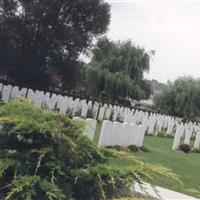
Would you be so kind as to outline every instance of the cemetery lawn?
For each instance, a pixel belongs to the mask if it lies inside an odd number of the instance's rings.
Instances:
[[[153,164],[160,164],[172,170],[176,174],[178,175],[183,184],[174,181],[161,176],[154,176],[151,182],[153,184],[166,188],[179,192],[198,197],[200,198],[200,194],[192,193],[191,189],[195,189],[200,190],[200,154],[196,153],[192,153],[186,154],[182,152],[176,151],[172,151],[171,149],[173,141],[173,138],[168,138],[152,136],[145,136],[144,141],[144,146],[148,148],[150,151],[145,153],[141,152],[133,153],[134,156],[143,161]],[[126,167],[132,165],[134,161],[128,160],[124,160],[115,158],[115,159],[110,160],[110,165],[119,167]],[[95,138],[97,142],[100,128],[101,124],[98,124]]]

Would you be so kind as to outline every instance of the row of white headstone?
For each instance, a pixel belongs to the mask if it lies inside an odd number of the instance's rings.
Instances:
[[[19,87],[10,85],[6,85],[0,84],[0,90],[2,94],[2,100],[6,103],[11,99],[22,96],[27,98],[35,103],[39,107],[46,107],[52,110],[56,108],[62,113],[66,113],[70,111],[72,116],[79,116],[83,118],[87,118],[89,110],[91,111],[91,117],[100,121],[106,120],[110,120],[114,122],[119,121],[125,124],[137,124],[135,125],[143,124],[148,129],[147,133],[157,135],[161,130],[166,129],[168,135],[176,135],[179,129],[184,129],[181,137],[185,136],[185,143],[188,143],[189,138],[191,137],[187,130],[195,137],[197,133],[200,129],[198,124],[190,122],[186,124],[180,123],[181,119],[170,116],[163,115],[159,114],[145,112],[124,107],[108,105],[106,104],[102,105],[97,102],[88,101],[84,99],[83,101],[78,98],[74,99],[71,97],[47,93],[38,90],[34,91],[31,89],[24,88],[20,89]]]
[[[35,91],[31,89],[24,88],[20,89],[19,87],[10,85],[6,85],[0,84],[0,91],[2,95],[2,100],[5,104],[6,103],[10,102],[8,101],[17,97],[25,97],[31,101],[32,101],[39,107],[46,107],[52,110],[56,108],[57,110],[58,108],[61,113],[65,113],[69,110],[71,111],[72,116],[76,116],[76,112],[80,112],[80,116],[84,118],[86,118],[89,109],[94,108],[93,110],[94,112],[96,108],[96,114],[97,114],[99,107],[97,102],[96,101],[93,107],[92,102],[92,101],[87,102],[86,100],[81,100],[78,98],[74,99],[71,97],[59,95],[55,94],[56,93],[51,94],[48,92],[46,93],[42,91],[37,90]]]
[[[196,127],[196,130],[193,130],[194,129],[188,126],[180,125],[179,125],[176,130],[174,139],[172,147],[172,150],[177,150],[179,148],[181,141],[181,139],[183,139],[183,143],[189,145],[190,145],[191,141],[191,137],[194,136],[195,138],[194,144],[193,147],[195,149],[199,149],[200,147],[200,129]],[[196,132],[195,135],[193,131],[197,131]]]
[[[98,144],[99,147],[112,146],[118,145],[121,146],[126,147],[130,145],[135,145],[140,147],[144,144],[143,143],[145,132],[145,126],[143,125],[137,125],[133,123],[130,124],[126,123],[114,122],[106,120],[104,120],[102,126],[99,139]]]
[[[141,147],[143,144],[144,137],[146,128],[144,125],[140,125],[124,123],[108,121],[109,120],[104,120],[102,125],[98,142],[98,146],[100,147],[113,146],[117,145],[121,146],[126,147],[130,145],[135,145],[139,147]],[[85,120],[86,124],[85,128],[83,132],[83,135],[85,135],[91,139],[93,140],[95,135],[96,130],[97,120],[89,118]],[[73,120],[83,120],[82,118],[78,117],[74,117]]]
[[[101,129],[98,144],[99,147],[112,146],[117,145],[121,146],[126,147],[130,145],[142,146],[145,134],[145,132],[148,127],[146,124],[138,125],[131,123],[124,122],[124,123],[108,121],[109,120],[104,120]],[[172,150],[174,150],[178,149],[180,144],[181,138],[185,136],[184,140],[184,144],[190,144],[190,140],[192,136],[192,130],[190,129],[186,130],[186,134],[184,136],[184,126],[179,125],[176,131],[172,148]],[[86,126],[83,134],[87,136],[91,139],[93,139],[95,134],[96,129],[97,121],[93,119],[86,119]],[[200,132],[199,130],[195,136],[195,139],[193,148],[198,149],[200,146]],[[76,117],[73,119],[80,119],[82,118]]]

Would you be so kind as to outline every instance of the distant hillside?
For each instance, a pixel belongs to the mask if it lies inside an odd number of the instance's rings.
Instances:
[[[148,81],[151,85],[153,95],[154,94],[156,94],[161,92],[165,89],[166,85],[166,84],[159,82],[158,81],[153,79],[154,80],[148,80]]]

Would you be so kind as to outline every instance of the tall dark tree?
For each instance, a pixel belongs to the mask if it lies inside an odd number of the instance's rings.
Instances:
[[[102,0],[0,0],[0,65],[1,75],[19,84],[37,87],[38,88],[49,88],[57,79],[61,82],[63,87],[71,88],[79,77],[79,72],[82,64],[79,60],[80,54],[90,47],[93,39],[106,32],[110,17],[110,6]]]
[[[150,94],[151,90],[150,86],[143,78],[143,73],[149,70],[149,63],[150,55],[154,52],[146,52],[145,49],[136,46],[129,41],[121,42],[114,42],[104,38],[98,42],[96,48],[93,49],[93,56],[91,61],[87,67],[87,82],[90,93],[94,96],[102,98],[102,96],[114,102],[118,100],[124,100],[130,97],[134,99],[148,98]]]

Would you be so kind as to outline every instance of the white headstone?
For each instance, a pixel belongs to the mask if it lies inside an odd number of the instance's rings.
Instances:
[[[140,147],[144,144],[143,143],[145,132],[145,126],[141,125],[139,125],[138,129],[138,133],[137,144],[136,145]]]
[[[99,112],[98,119],[99,121],[103,121],[105,112],[105,107],[101,107]]]
[[[109,108],[107,108],[105,114],[104,118],[107,120],[110,120],[110,118],[112,110]]]
[[[199,148],[200,144],[200,132],[197,132],[195,139],[194,146],[195,149]]]
[[[129,123],[123,123],[122,126],[122,135],[120,143],[119,142],[120,145],[125,147],[129,145],[128,144],[129,137],[131,133],[131,128]]]
[[[116,121],[119,113],[118,110],[113,110],[113,115],[112,120],[115,121]]]
[[[22,97],[26,97],[28,89],[26,88],[22,88],[20,91],[20,96]]]
[[[20,91],[18,86],[14,86],[12,89],[12,90],[10,98],[13,99],[19,97],[20,97]]]
[[[110,142],[108,141],[112,138],[110,136],[112,129],[112,122],[107,120],[104,120],[102,124],[101,130],[100,133],[100,137],[98,142],[98,146],[101,147],[108,146]]]
[[[111,134],[111,138],[109,142],[109,145],[113,146],[116,145],[120,145],[121,141],[122,136],[123,138],[122,131],[122,124],[119,122],[114,122],[113,125]]]
[[[174,150],[178,149],[179,146],[182,133],[181,129],[179,128],[177,128],[174,139],[173,143],[172,150]]]
[[[35,94],[33,90],[32,89],[28,89],[27,98],[28,99],[31,101],[34,99]]]
[[[3,86],[2,82],[1,84],[0,82],[0,92],[2,92]]]
[[[130,115],[125,115],[124,119],[124,123],[130,123],[131,122],[131,118]]]
[[[87,136],[91,139],[93,139],[95,134],[96,127],[97,121],[95,119],[91,119],[89,118],[87,119],[86,120],[86,125],[85,130],[83,134]]]
[[[93,114],[93,118],[96,119],[97,119],[97,116],[99,108],[97,103],[95,103],[92,109]]]
[[[185,135],[184,144],[185,144],[189,145],[190,143],[190,139],[192,135],[192,131],[191,130],[187,130]]]
[[[138,131],[138,126],[135,124],[131,124],[130,127],[130,132],[128,141],[128,145],[137,145]]]
[[[5,85],[3,86],[2,95],[2,100],[4,103],[8,103],[8,101],[9,101],[12,89],[12,86],[10,85]]]
[[[81,117],[86,118],[87,116],[88,109],[88,105],[85,103],[84,102],[81,112]]]

